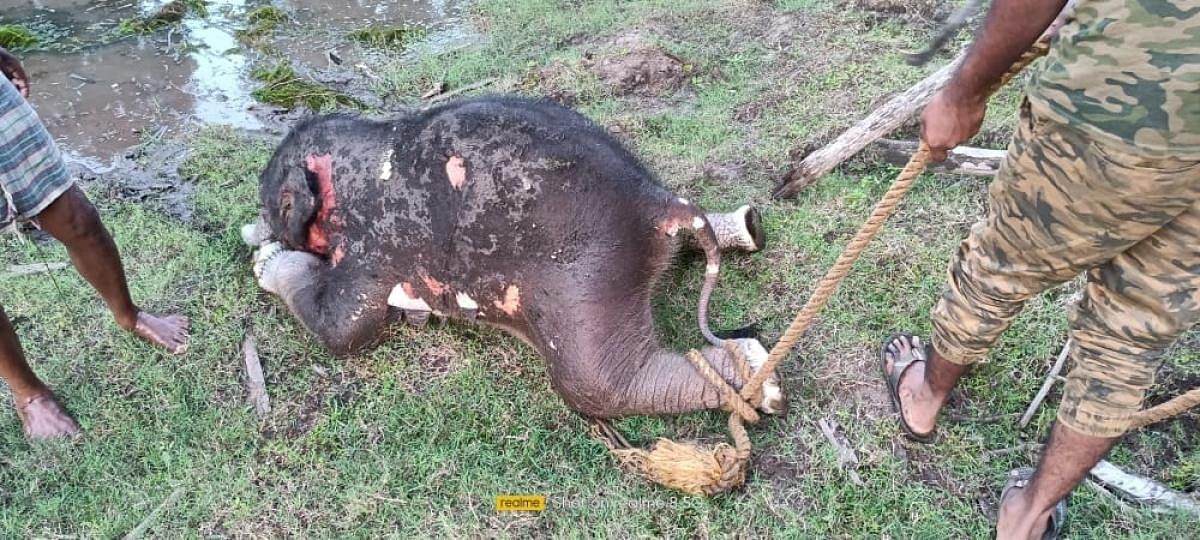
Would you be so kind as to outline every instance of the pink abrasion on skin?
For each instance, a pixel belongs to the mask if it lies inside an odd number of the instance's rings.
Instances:
[[[452,187],[456,190],[460,190],[465,183],[467,174],[464,158],[459,156],[450,156],[446,165],[446,172]]]
[[[520,292],[518,287],[514,285],[510,285],[506,288],[503,301],[497,300],[493,302],[496,307],[511,317],[515,317],[520,308]]]
[[[447,289],[447,287],[441,282],[427,275],[421,276],[426,286],[434,296],[442,296]]]
[[[308,155],[305,159],[307,169],[317,177],[319,207],[316,215],[309,227],[306,248],[311,252],[330,257],[333,266],[337,266],[344,257],[344,249],[340,244],[334,247],[331,254],[329,235],[340,227],[340,219],[333,213],[336,206],[336,193],[333,183],[332,156],[328,154],[322,155]]]

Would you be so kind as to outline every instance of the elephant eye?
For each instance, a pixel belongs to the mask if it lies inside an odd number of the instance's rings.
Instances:
[[[284,192],[281,197],[281,204],[280,209],[281,215],[285,218],[292,208],[293,204],[293,198],[291,192]]]

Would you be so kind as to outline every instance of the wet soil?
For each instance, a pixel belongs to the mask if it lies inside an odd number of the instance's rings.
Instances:
[[[288,14],[289,20],[260,43],[249,44],[237,38],[237,31],[246,27],[246,12],[271,3],[263,0],[208,0],[206,14],[188,13],[178,25],[146,35],[121,37],[116,30],[122,20],[154,14],[167,0],[18,0],[0,5],[0,24],[21,24],[51,38],[32,51],[18,52],[32,80],[31,102],[49,129],[71,155],[104,163],[152,135],[168,137],[198,124],[224,124],[251,130],[263,129],[275,109],[257,104],[250,95],[256,86],[249,73],[257,63],[285,59],[303,73],[325,72],[324,77],[365,92],[366,84],[352,84],[354,65],[371,55],[396,53],[362,48],[345,37],[350,30],[377,24],[426,26],[433,42],[451,42],[461,33],[465,0],[278,0],[273,4]],[[337,65],[331,58],[339,59],[346,73],[334,77],[326,72]]]

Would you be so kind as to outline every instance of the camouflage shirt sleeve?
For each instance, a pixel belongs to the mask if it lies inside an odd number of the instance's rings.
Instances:
[[[1200,157],[1200,0],[1078,0],[1073,19],[1063,27],[1053,49],[1034,76],[1028,92],[1031,103],[1039,113],[1108,141],[1137,146],[1139,150],[1179,157]]]

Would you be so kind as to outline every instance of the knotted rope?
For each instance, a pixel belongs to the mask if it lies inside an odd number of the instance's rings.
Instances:
[[[632,447],[605,421],[593,420],[592,434],[603,442],[625,467],[664,486],[692,494],[715,495],[742,486],[749,463],[751,445],[744,423],[756,423],[760,417],[754,409],[760,403],[762,385],[788,354],[835,292],[861,254],[880,231],[930,161],[930,150],[923,140],[917,150],[833,265],[821,280],[809,299],[771,350],[764,365],[746,379],[750,371],[740,350],[735,346],[727,347],[744,382],[740,392],[734,390],[696,350],[690,351],[688,358],[705,380],[722,394],[723,409],[730,411],[728,425],[735,447],[723,443],[709,450],[660,438],[650,451]],[[1022,55],[988,93],[994,92],[1049,49],[1049,39],[1043,38]]]

